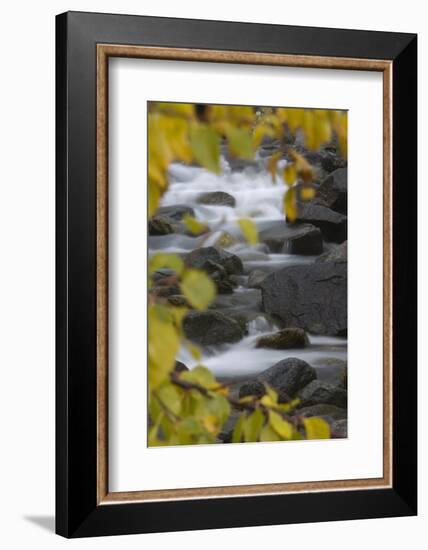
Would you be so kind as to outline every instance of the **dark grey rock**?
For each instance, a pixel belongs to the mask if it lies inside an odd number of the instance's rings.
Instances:
[[[343,335],[347,328],[347,264],[341,263],[326,262],[307,265],[288,266],[267,276],[261,284],[262,296],[262,307],[265,312],[280,317],[286,327],[297,327],[302,328],[310,333],[330,335]]]
[[[233,207],[236,205],[236,201],[234,197],[226,192],[218,191],[212,192],[207,192],[200,195],[197,200],[198,203],[207,205],[211,205],[228,206]]]
[[[189,371],[189,369],[185,364],[181,362],[176,360],[174,370],[179,373],[182,372]]]
[[[240,386],[239,391],[239,398],[243,398],[249,396],[253,396],[257,398],[261,398],[265,395],[266,391],[264,384],[256,379],[245,382]]]
[[[348,423],[346,418],[334,421],[331,425],[331,433],[333,438],[347,438],[348,436],[348,432],[347,425]]]
[[[314,261],[318,262],[331,262],[340,263],[347,262],[347,241],[345,241],[339,245],[334,245],[331,249],[320,256]]]
[[[244,270],[242,262],[239,257],[224,250],[212,246],[208,247],[204,247],[198,248],[187,254],[184,259],[188,266],[200,269],[206,269],[207,262],[210,261],[220,265],[226,270],[227,274],[242,275]]]
[[[335,358],[328,358],[318,361],[314,366],[317,373],[317,378],[321,381],[346,389],[347,385],[347,363],[343,360]]]
[[[252,271],[251,271],[248,277],[247,283],[247,287],[249,288],[258,289],[260,288],[261,284],[267,275],[267,273],[263,271],[256,269]]]
[[[311,417],[315,416],[320,417],[329,417],[334,420],[341,420],[347,418],[347,413],[346,409],[338,407],[334,405],[326,404],[319,404],[300,408],[299,407],[298,414],[300,416],[307,417]]]
[[[338,407],[343,408],[347,408],[347,394],[346,390],[319,380],[313,380],[299,392],[297,396],[301,402],[301,406],[307,406],[321,404],[326,404],[335,405]]]
[[[185,296],[179,294],[175,294],[173,295],[168,296],[167,300],[172,306],[177,307],[190,307],[190,305]]]
[[[263,336],[258,338],[256,344],[256,348],[283,349],[301,348],[307,346],[309,342],[308,336],[304,330],[300,328],[285,328],[273,334]]]
[[[233,343],[242,339],[245,334],[240,324],[233,319],[217,311],[208,311],[198,312],[194,311],[187,314],[183,322],[184,333],[188,339],[197,344],[204,346],[226,343]]]
[[[347,239],[347,217],[327,207],[312,201],[299,201],[297,204],[297,218],[296,223],[309,223],[319,228],[325,240],[338,243],[341,243]]]
[[[288,395],[293,397],[298,391],[316,378],[316,372],[309,364],[302,360],[297,358],[287,358],[277,363],[257,376],[257,381],[268,384],[274,389],[279,392],[284,392]]]
[[[156,215],[161,217],[167,219],[167,221],[181,221],[186,213],[193,217],[196,215],[195,214],[193,208],[189,206],[185,205],[181,205],[177,204],[179,205],[174,205],[162,207],[158,208]]]
[[[154,216],[149,220],[148,225],[148,231],[149,235],[153,236],[166,235],[170,234],[174,232],[174,228],[168,220],[169,219],[159,216]]]
[[[327,178],[320,184],[317,195],[324,203],[327,206],[333,210],[346,215],[347,213],[347,168],[339,168],[327,176]]]
[[[277,253],[281,252],[290,254],[311,255],[317,255],[322,253],[323,249],[321,230],[313,225],[305,224],[286,224],[282,220],[273,224],[270,228],[260,231],[259,236],[260,240],[268,245],[270,251]]]

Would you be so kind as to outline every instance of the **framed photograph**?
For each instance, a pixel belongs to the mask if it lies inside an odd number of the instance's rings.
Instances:
[[[57,217],[56,526],[60,536],[76,537],[415,515],[417,510],[416,323],[417,36],[410,34],[69,12],[56,17]]]

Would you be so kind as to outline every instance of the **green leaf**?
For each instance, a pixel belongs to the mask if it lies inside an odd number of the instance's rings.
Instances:
[[[217,382],[214,376],[208,368],[201,366],[197,366],[191,370],[182,372],[180,376],[181,379],[201,386],[205,388],[209,389],[216,386]]]
[[[242,413],[235,424],[232,435],[232,443],[239,443],[242,441],[243,429],[246,418],[246,413]]]
[[[272,428],[269,424],[267,424],[261,429],[260,440],[261,442],[265,442],[280,441],[281,439],[279,435]]]
[[[179,276],[183,272],[184,264],[181,258],[175,254],[161,253],[156,253],[150,258],[149,263],[149,274],[152,274],[156,271],[163,268],[169,268],[175,271]]]
[[[330,439],[330,428],[328,423],[323,419],[315,417],[311,417],[309,418],[303,418],[303,422],[305,427],[306,435],[307,439]]]
[[[182,395],[177,387],[171,384],[167,384],[160,387],[157,394],[159,398],[165,406],[165,407],[171,411],[176,415],[180,415],[181,407]]]
[[[215,173],[220,173],[220,143],[218,134],[207,125],[205,124],[195,124],[191,126],[190,137],[190,141],[194,157],[200,165]]]
[[[202,271],[193,269],[185,270],[180,286],[182,293],[193,307],[199,310],[205,310],[211,303],[214,299],[216,294],[216,289],[214,284],[207,274]]]
[[[259,241],[258,234],[258,230],[256,225],[254,221],[248,218],[242,218],[237,221],[241,230],[248,243],[252,245],[256,245]]]
[[[246,130],[232,126],[230,126],[227,131],[228,145],[231,155],[244,159],[249,160],[253,159],[254,155],[254,151],[253,147],[252,138],[250,132]]]
[[[243,428],[245,441],[248,442],[254,442],[258,441],[259,436],[265,420],[264,414],[258,407],[246,420]]]
[[[195,235],[199,235],[203,233],[206,233],[209,229],[208,225],[199,221],[195,218],[190,215],[191,214],[186,213],[183,217],[182,221],[190,232]]]
[[[166,315],[163,308],[156,306],[150,306],[148,310],[148,345],[149,367],[148,371],[149,387],[152,390],[156,389],[166,378],[175,365],[175,358],[179,348],[180,342],[179,335],[173,322],[171,316]]]
[[[294,430],[292,424],[285,420],[277,413],[273,411],[269,411],[269,424],[281,438],[285,440],[289,440],[293,438],[293,432]]]

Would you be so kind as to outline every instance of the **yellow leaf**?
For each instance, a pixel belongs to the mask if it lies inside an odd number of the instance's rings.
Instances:
[[[301,177],[304,182],[308,183],[312,181],[313,177],[313,170],[311,166],[307,160],[301,155],[294,150],[290,150],[290,155],[294,161],[296,166],[297,174]]]
[[[252,245],[256,245],[259,242],[257,226],[254,221],[248,218],[242,218],[237,221],[243,234],[248,243]]]
[[[191,125],[190,136],[190,141],[194,157],[199,164],[205,168],[213,172],[218,173],[220,172],[220,144],[218,134],[207,125],[205,124],[199,123]]]
[[[192,306],[199,310],[203,310],[207,308],[215,298],[216,293],[216,289],[214,284],[207,274],[200,270],[190,269],[184,272],[180,286],[182,292]]]
[[[177,273],[177,275],[181,275],[184,268],[184,264],[181,258],[175,254],[161,253],[156,253],[150,258],[149,263],[149,275],[160,269],[167,268],[171,269]]]
[[[272,127],[267,124],[258,124],[255,128],[253,132],[252,139],[253,147],[256,148],[259,146],[265,136],[271,137],[275,137],[275,133]]]
[[[202,423],[205,429],[210,433],[215,434],[217,433],[219,428],[216,416],[212,415],[208,415],[202,418]]]
[[[330,439],[330,428],[328,423],[324,420],[320,418],[314,417],[304,418],[303,419],[307,439]]]
[[[157,393],[158,397],[165,407],[176,415],[180,415],[181,407],[182,395],[177,387],[169,383],[160,387]]]
[[[290,223],[294,223],[297,218],[297,211],[296,192],[296,188],[291,186],[286,192],[284,198],[284,208],[286,215],[287,219]]]
[[[305,201],[310,200],[315,197],[316,192],[314,188],[309,186],[302,186],[300,189],[300,198]]]
[[[295,164],[287,164],[287,165],[284,170],[283,173],[284,180],[288,186],[291,186],[296,182],[297,178],[297,173]]]
[[[271,175],[272,176],[272,180],[275,181],[276,179],[277,169],[277,165],[282,155],[281,151],[277,151],[279,152],[273,154],[268,161],[266,166],[268,171]]]
[[[148,217],[151,218],[155,213],[158,208],[160,200],[161,193],[159,188],[153,180],[149,178],[148,183]]]
[[[287,440],[292,439],[294,430],[293,426],[289,422],[285,420],[277,413],[273,411],[269,411],[269,424],[282,439]]]
[[[210,230],[209,229],[208,225],[199,221],[188,213],[185,213],[182,220],[183,222],[189,230],[189,231],[195,235],[199,235],[203,233],[205,233]]]

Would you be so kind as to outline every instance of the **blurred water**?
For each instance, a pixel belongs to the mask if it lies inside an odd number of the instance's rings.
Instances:
[[[170,187],[162,199],[161,206],[184,205],[193,207],[197,219],[208,224],[213,232],[210,236],[195,237],[177,234],[149,237],[149,254],[159,251],[184,254],[200,246],[213,245],[224,231],[233,236],[236,242],[226,249],[242,258],[245,276],[256,268],[269,273],[288,265],[312,263],[315,257],[270,253],[265,245],[249,246],[241,234],[237,221],[241,217],[251,217],[260,231],[268,228],[284,218],[282,203],[285,189],[281,179],[274,180],[266,170],[250,168],[237,172],[232,171],[226,160],[222,158],[222,172],[218,176],[202,168],[175,164],[170,167]],[[288,357],[297,357],[312,363],[323,358],[337,358],[346,360],[348,341],[344,338],[334,338],[309,335],[310,345],[304,349],[284,350],[255,349],[256,341],[260,336],[274,332],[277,328],[261,314],[261,291],[240,286],[232,295],[221,295],[216,298],[215,308],[228,314],[254,311],[254,319],[249,322],[248,335],[238,343],[212,347],[203,351],[201,363],[208,367],[218,376],[243,376],[257,373]],[[204,192],[223,191],[233,196],[236,202],[235,207],[198,204],[197,199]],[[197,363],[184,346],[176,358],[191,368]]]

